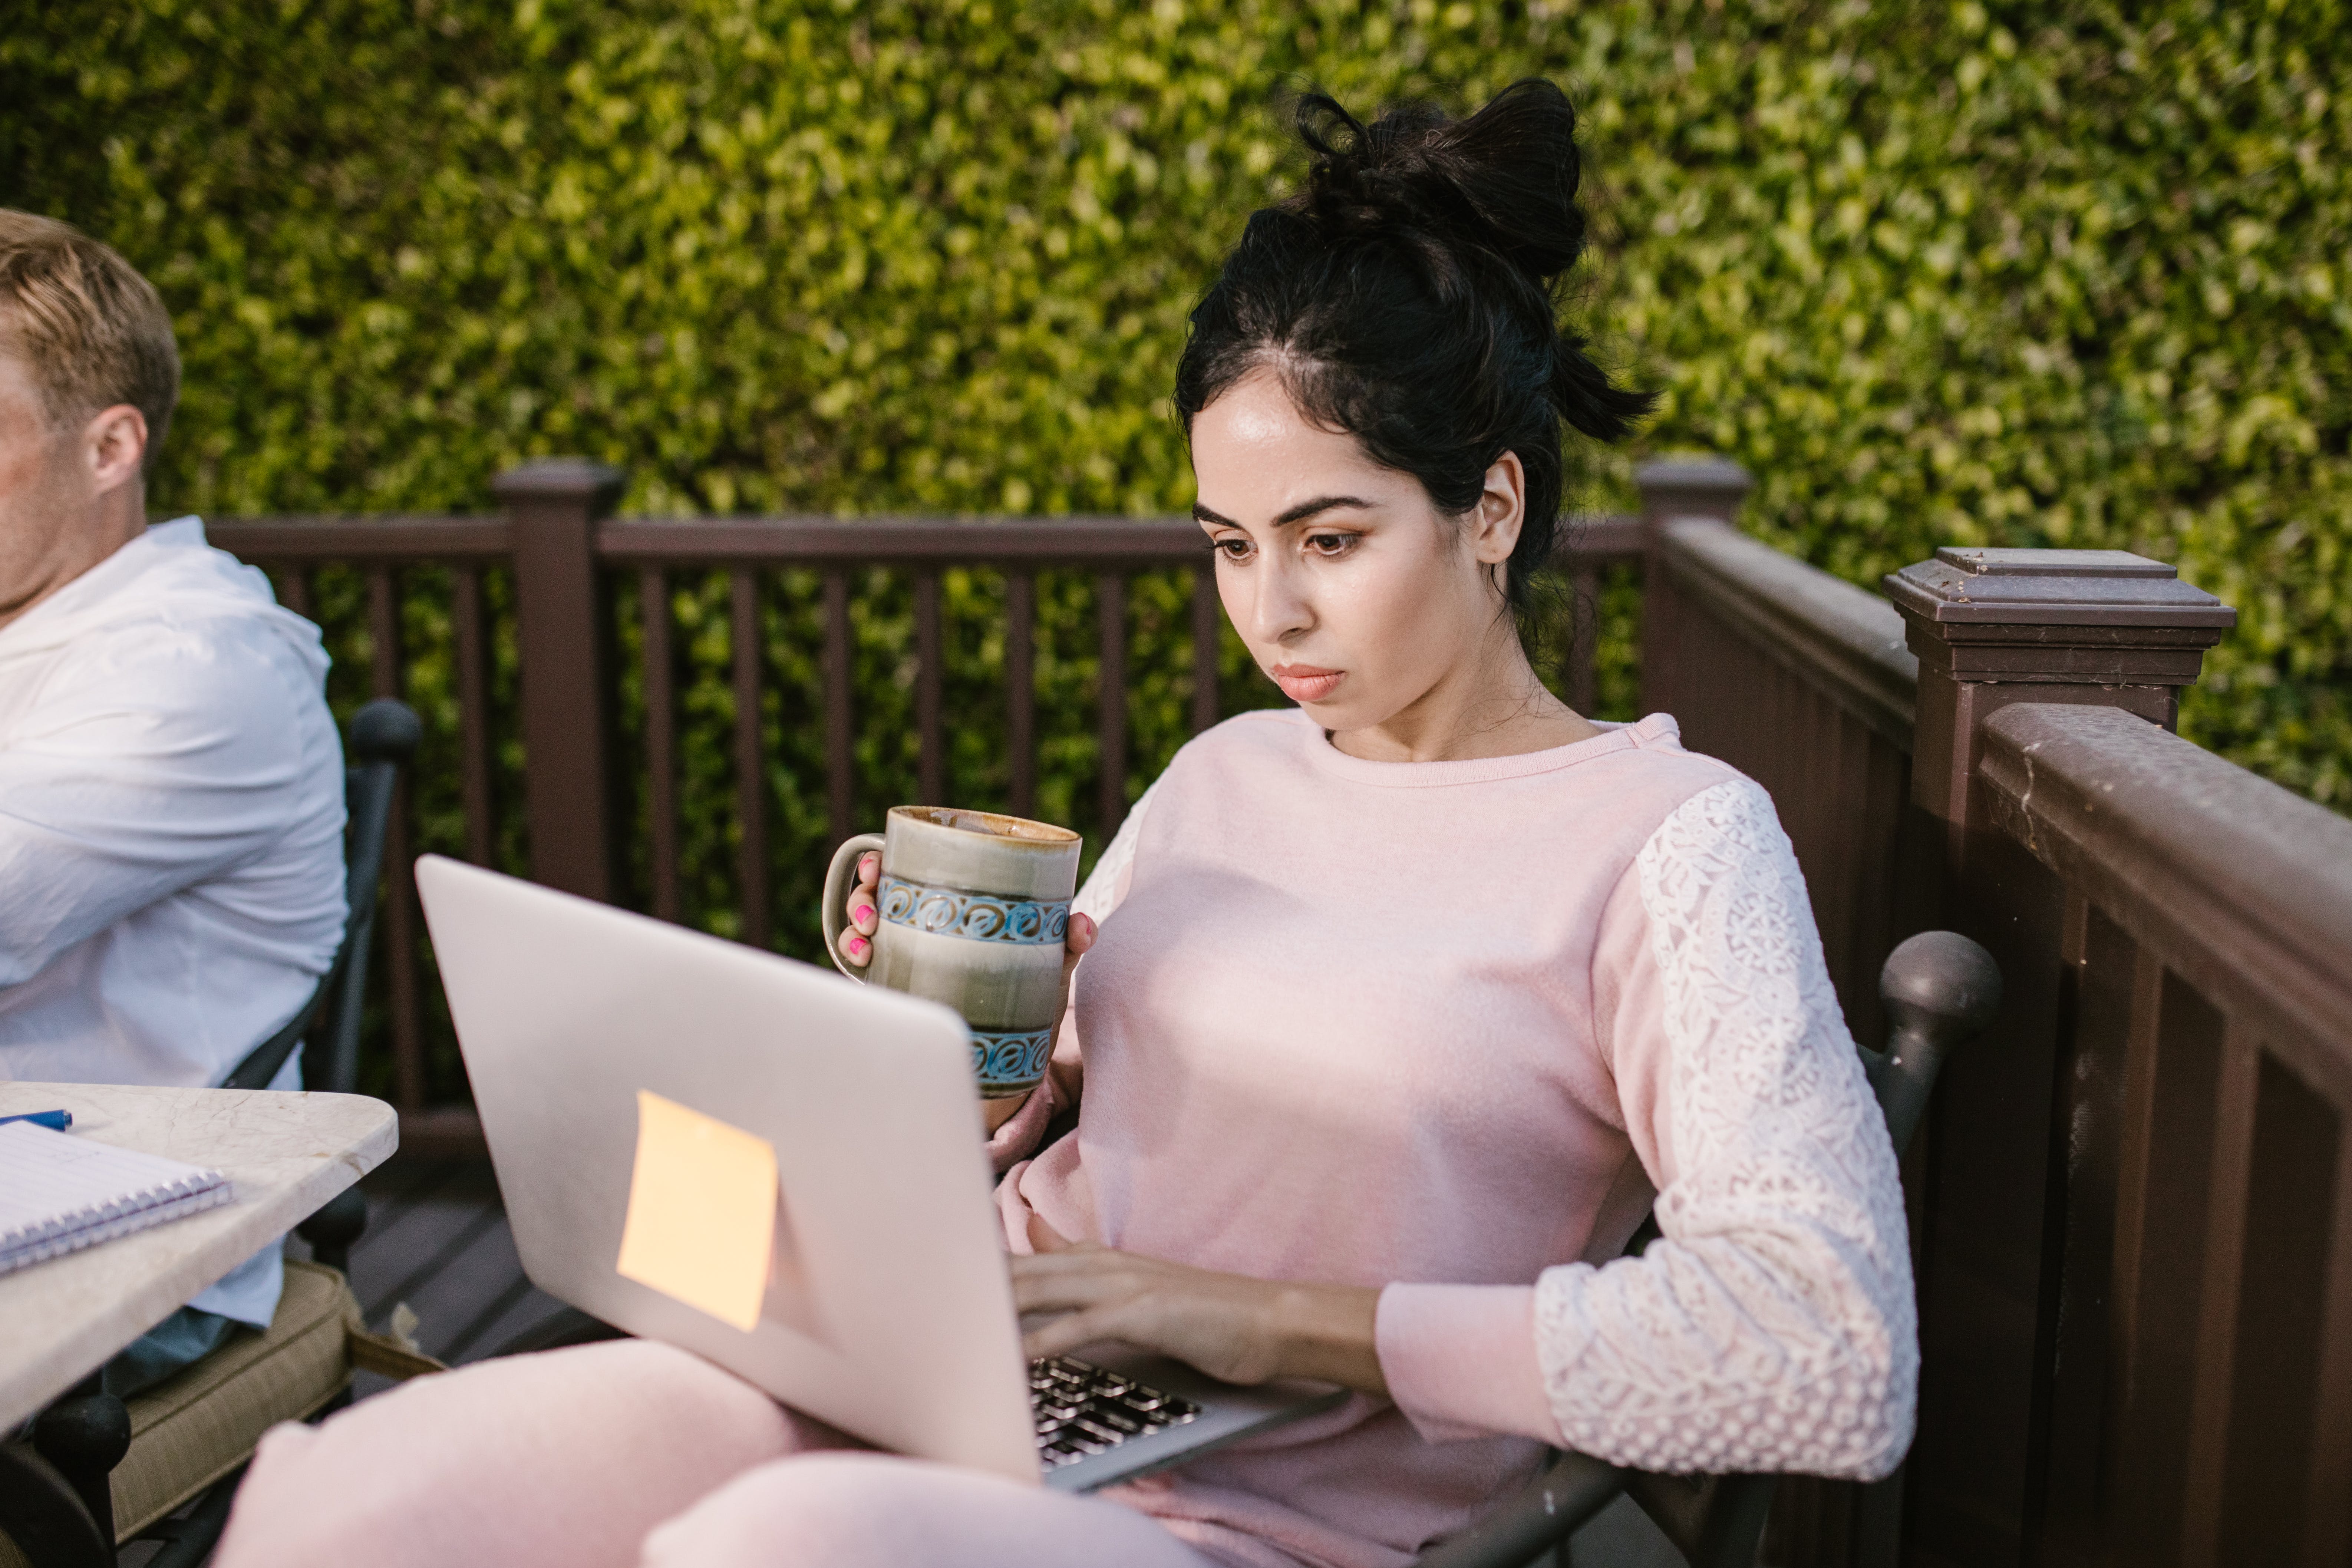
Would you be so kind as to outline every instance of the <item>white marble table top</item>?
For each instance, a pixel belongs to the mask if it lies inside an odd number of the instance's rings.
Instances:
[[[381,1100],[320,1093],[0,1081],[0,1116],[63,1107],[75,1116],[71,1135],[219,1169],[235,1183],[236,1201],[0,1276],[0,1434],[15,1426],[279,1234],[289,1229],[393,1152],[397,1143],[396,1113]]]

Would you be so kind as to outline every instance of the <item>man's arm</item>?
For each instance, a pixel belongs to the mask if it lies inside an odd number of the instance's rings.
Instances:
[[[51,674],[44,699],[0,740],[0,986],[21,984],[69,948],[163,898],[229,870],[266,848],[286,826],[285,805],[300,779],[301,737],[289,717],[315,694],[293,689],[294,672],[239,631],[215,638],[204,628],[128,627]]]

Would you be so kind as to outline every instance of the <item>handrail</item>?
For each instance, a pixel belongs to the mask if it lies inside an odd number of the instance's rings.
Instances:
[[[957,520],[900,517],[834,518],[780,516],[715,520],[610,520],[597,527],[598,557],[614,563],[680,565],[782,563],[887,564],[1002,563],[1029,565],[1194,564],[1207,559],[1209,548],[1198,523],[1188,518],[1079,517]],[[1559,555],[1563,564],[1636,557],[1642,552],[1638,524],[1631,518],[1603,516],[1566,520]]]
[[[784,515],[744,518],[613,519],[597,524],[593,546],[600,560],[625,565],[834,564],[959,564],[1139,566],[1196,564],[1208,554],[1199,525],[1188,518],[1019,518],[825,517]],[[208,540],[242,558],[288,563],[476,561],[508,557],[514,548],[514,523],[508,516],[318,515],[220,519],[206,522]],[[1560,564],[1581,565],[1637,559],[1643,551],[1640,523],[1630,517],[1601,515],[1568,518],[1560,531]]]
[[[1807,672],[1809,680],[1882,737],[1907,754],[1912,742],[1918,659],[1907,650],[1902,616],[1884,599],[1758,541],[1713,518],[1683,517],[1666,521],[1658,528],[1656,567],[1673,575],[1677,586],[1716,617]]]
[[[2233,1015],[2247,1017],[2307,1075],[2341,1099],[2352,1099],[2352,1056],[2344,1052],[2345,1020],[2352,1017],[2352,822],[2118,708],[2025,703],[2008,706],[1985,721],[1979,764],[1996,822],[2067,882],[2163,952],[2165,962]]]
[[[243,559],[293,563],[322,563],[352,560],[436,562],[500,559],[512,553],[513,522],[506,516],[415,516],[373,514],[349,516],[316,515],[206,520],[207,542]]]
[[[598,526],[595,549],[600,558],[615,563],[675,565],[771,563],[887,564],[1003,563],[1030,565],[1194,563],[1208,557],[1207,541],[1197,523],[1186,518],[1100,518],[962,520],[887,517],[836,518],[781,516],[754,518],[606,521]]]

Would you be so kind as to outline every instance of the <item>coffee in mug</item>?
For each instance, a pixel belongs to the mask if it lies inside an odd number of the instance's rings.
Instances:
[[[1083,840],[1078,834],[1051,825],[982,811],[901,805],[888,811],[884,834],[861,834],[845,840],[834,854],[824,882],[821,917],[827,951],[844,975],[946,1004],[962,1016],[971,1032],[974,1068],[984,1098],[1026,1093],[1045,1077],[1060,1002],[1066,931]],[[857,858],[873,849],[881,851],[872,961],[862,970],[845,962],[839,948],[846,928],[843,906]]]

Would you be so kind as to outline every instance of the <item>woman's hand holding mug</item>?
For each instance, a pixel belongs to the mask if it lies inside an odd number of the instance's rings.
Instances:
[[[861,971],[872,963],[874,953],[873,938],[880,921],[878,885],[881,875],[881,854],[871,850],[859,857],[845,914],[847,927],[839,942],[840,957]],[[1053,1037],[1057,1047],[1062,1026],[1067,1015],[1072,977],[1080,957],[1092,946],[1097,931],[1093,920],[1083,913],[1072,913],[1066,927],[1059,1005],[1055,1006]],[[982,1099],[984,1123],[992,1134],[1026,1104],[1027,1093],[1013,1096]]]
[[[1046,1074],[1067,1005],[1073,966],[1095,939],[1093,921],[1070,911],[1082,846],[1079,835],[1058,826],[992,813],[941,807],[900,805],[887,811],[885,833],[856,835],[836,847],[825,879],[820,910],[826,945],[837,967],[848,977],[945,1005],[960,1014],[970,1030],[973,1068],[991,1131],[1011,1119]]]

